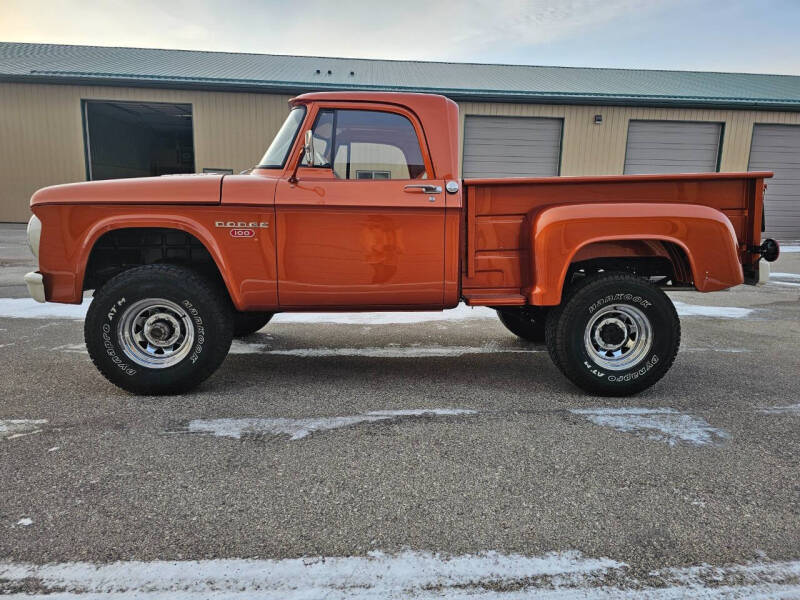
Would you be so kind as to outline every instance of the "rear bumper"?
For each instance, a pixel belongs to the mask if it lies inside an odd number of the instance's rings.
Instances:
[[[30,296],[35,300],[40,303],[46,302],[44,283],[42,274],[38,272],[29,272],[24,276],[24,280],[27,286]]]

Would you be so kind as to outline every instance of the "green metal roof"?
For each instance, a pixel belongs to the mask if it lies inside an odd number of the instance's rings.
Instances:
[[[523,102],[748,108],[767,110],[800,110],[800,76],[706,72],[612,69],[356,59],[133,48],[14,43],[0,42],[0,80],[61,83],[81,83],[159,87],[275,92],[292,94],[310,91],[351,89],[429,92],[443,94],[457,100],[485,100]]]

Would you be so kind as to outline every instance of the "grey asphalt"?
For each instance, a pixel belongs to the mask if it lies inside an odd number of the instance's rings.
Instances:
[[[544,349],[520,343],[495,320],[446,321],[399,325],[272,324],[245,341],[270,349],[472,346],[499,350],[453,356],[382,358],[363,356],[297,356],[262,353],[229,355],[220,370],[196,391],[180,397],[137,397],[116,389],[97,373],[84,353],[54,348],[82,345],[82,322],[69,320],[0,318],[0,419],[46,419],[39,433],[0,441],[0,560],[42,562],[82,560],[96,561],[244,557],[277,558],[316,555],[360,556],[373,549],[469,553],[492,550],[533,555],[568,550],[624,561],[637,570],[702,563],[737,563],[765,556],[774,560],[800,559],[800,411],[766,411],[762,409],[800,404],[800,286],[773,284],[708,295],[677,293],[672,297],[685,303],[757,309],[747,318],[683,317],[683,347],[673,368],[657,386],[633,398],[611,399],[585,396],[562,377],[544,352],[508,352]],[[285,435],[250,435],[237,439],[185,433],[192,419],[263,417],[303,418],[360,415],[373,410],[456,408],[478,411],[470,415],[402,417],[317,432],[293,442]],[[729,436],[716,445],[675,444],[599,425],[569,410],[599,407],[671,408],[704,420]],[[0,226],[0,296],[25,297],[18,275],[32,268],[21,227]],[[800,254],[786,254],[774,267],[775,271],[800,273]]]

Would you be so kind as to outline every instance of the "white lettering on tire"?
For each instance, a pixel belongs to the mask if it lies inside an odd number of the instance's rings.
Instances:
[[[106,318],[110,321],[114,321],[113,320],[117,313],[117,307],[123,305],[127,300],[123,297],[115,303],[115,304],[109,311]]]
[[[659,362],[658,356],[654,354],[646,363],[642,368],[636,371],[628,373],[624,375],[617,376],[609,374],[608,381],[613,382],[626,382],[634,380],[644,375],[654,366]]]
[[[198,311],[188,299],[181,302],[191,317],[195,324],[196,330],[196,344],[189,358],[193,365],[199,359],[199,355],[202,353],[205,340],[205,332],[202,318],[200,316]]]
[[[589,306],[588,311],[591,315],[599,308],[609,303],[620,302],[638,304],[644,308],[650,307],[653,303],[637,295],[637,296],[627,293],[619,293],[615,294],[610,294],[596,301],[596,302]]]
[[[586,366],[590,373],[601,378],[606,374],[601,371],[600,371],[593,365],[589,362],[585,360],[584,365]]]
[[[129,376],[136,374],[137,370],[132,368],[117,355],[110,335],[111,327],[108,323],[102,325],[102,331],[103,345],[112,361],[122,372]],[[111,315],[109,319],[110,321],[113,317]],[[125,301],[123,299],[120,303]]]

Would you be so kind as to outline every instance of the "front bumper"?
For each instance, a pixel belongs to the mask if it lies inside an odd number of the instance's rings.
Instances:
[[[42,303],[46,302],[44,283],[42,274],[38,272],[29,272],[24,276],[24,280],[27,286],[30,296],[37,302]]]

